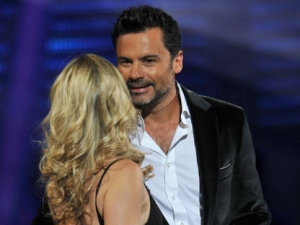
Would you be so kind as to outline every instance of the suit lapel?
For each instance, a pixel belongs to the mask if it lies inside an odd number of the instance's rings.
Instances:
[[[212,113],[208,112],[209,107],[210,109],[210,104],[200,97],[194,93],[182,88],[184,93],[186,97],[187,102],[191,115],[194,133],[194,138],[195,142],[198,165],[199,172],[200,176],[200,191],[202,196],[200,200],[202,208],[201,216],[203,225],[207,225],[212,224],[215,207],[217,191],[219,167],[219,157],[218,136],[217,121],[216,116]]]

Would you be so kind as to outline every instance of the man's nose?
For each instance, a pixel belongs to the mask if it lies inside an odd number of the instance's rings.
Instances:
[[[133,79],[137,79],[143,77],[144,77],[143,74],[142,69],[141,71],[141,66],[137,63],[133,63],[131,73],[131,78]]]

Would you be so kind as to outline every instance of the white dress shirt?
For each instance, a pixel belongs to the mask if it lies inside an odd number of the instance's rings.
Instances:
[[[145,153],[145,159],[141,167],[143,167],[149,164],[153,166],[155,176],[149,179],[145,182],[155,200],[169,224],[173,225],[199,225],[201,224],[199,195],[200,197],[199,182],[199,177],[193,131],[189,110],[187,106],[186,100],[179,85],[178,85],[181,102],[181,120],[174,135],[169,151],[167,155],[162,150],[145,130],[144,122],[142,118],[138,124],[138,132],[131,142],[136,148]]]

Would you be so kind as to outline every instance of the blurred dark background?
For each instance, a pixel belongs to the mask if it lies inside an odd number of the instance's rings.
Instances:
[[[80,1],[68,0],[38,0],[16,1],[0,0],[0,7],[0,185],[0,225],[23,225],[30,223],[40,203],[40,190],[36,182],[39,175],[38,171],[39,149],[36,143],[38,139],[37,126],[48,110],[48,91],[55,77],[63,67],[72,57],[81,53],[92,52],[104,56],[115,64],[115,57],[110,38],[110,31],[118,13],[128,5],[148,3],[162,8],[178,20],[183,36],[184,68],[178,79],[182,84],[200,94],[216,97],[242,106],[247,114],[257,153],[257,166],[262,182],[265,198],[273,215],[273,225],[300,225],[300,154],[299,150],[300,136],[300,0],[229,0],[225,1],[209,0],[175,0],[153,1],[133,0],[129,1],[113,0],[85,0]]]

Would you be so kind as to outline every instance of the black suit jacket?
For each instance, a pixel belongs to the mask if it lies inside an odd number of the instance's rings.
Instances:
[[[271,217],[263,197],[260,181],[256,168],[255,161],[255,153],[250,133],[245,114],[242,108],[229,103],[208,97],[196,95],[197,94],[182,87],[190,111],[194,134],[200,180],[201,205],[203,210],[201,213],[202,221],[202,225],[223,225],[227,224],[238,225],[266,225],[271,223]]]

